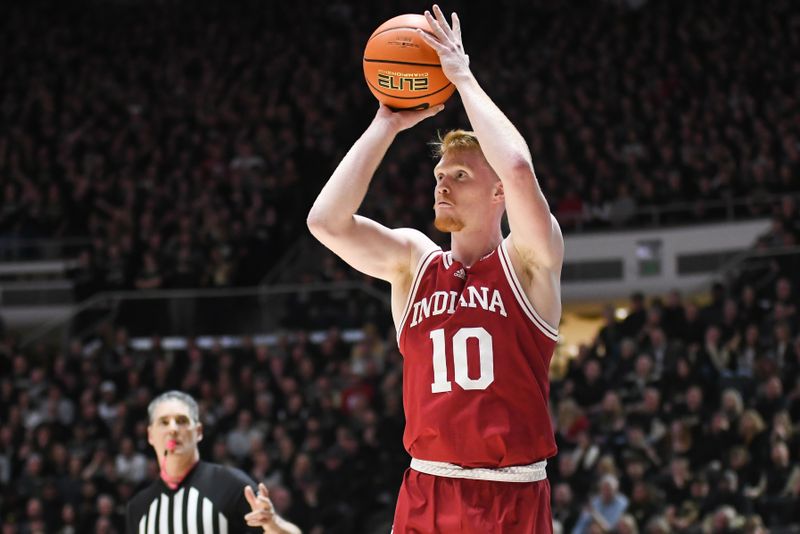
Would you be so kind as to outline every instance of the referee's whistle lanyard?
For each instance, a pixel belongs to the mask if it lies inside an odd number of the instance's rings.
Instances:
[[[165,484],[172,490],[177,489],[181,483],[192,470],[197,461],[181,476],[177,477],[173,477],[168,474],[166,470],[166,461],[168,452],[174,451],[176,444],[175,440],[168,440],[164,452],[161,462],[160,477]]]

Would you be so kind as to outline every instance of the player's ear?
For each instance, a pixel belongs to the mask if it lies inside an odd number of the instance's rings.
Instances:
[[[504,202],[505,199],[504,194],[503,182],[498,179],[495,183],[493,187],[493,201],[498,202]]]
[[[149,444],[154,446],[153,430],[153,426],[152,424],[147,426],[147,432],[148,442]]]
[[[197,422],[197,442],[199,443],[203,438],[203,427],[202,423]]]

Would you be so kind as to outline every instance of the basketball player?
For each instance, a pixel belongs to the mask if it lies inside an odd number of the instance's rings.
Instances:
[[[552,533],[549,484],[546,478],[546,460],[557,452],[548,411],[548,367],[557,340],[560,315],[560,273],[564,249],[562,235],[537,182],[530,153],[522,137],[475,80],[463,48],[458,17],[453,13],[451,26],[436,5],[425,15],[436,37],[420,34],[438,53],[445,74],[458,90],[475,133],[458,130],[446,134],[439,144],[440,159],[433,170],[435,226],[452,234],[450,251],[441,251],[425,234],[410,228],[390,229],[356,214],[376,169],[396,134],[439,112],[443,106],[420,111],[393,112],[382,105],[369,127],[350,149],[320,193],[307,218],[312,235],[356,269],[391,283],[393,317],[404,362],[405,447],[413,458],[400,488],[393,527],[395,533]],[[501,218],[507,212],[511,234],[504,238],[501,232]]]
[[[174,534],[203,532],[207,534],[265,533],[274,534],[300,534],[300,529],[276,514],[268,497],[267,488],[260,483],[258,496],[252,490],[253,481],[242,471],[225,466],[200,461],[198,447],[203,435],[197,402],[190,396],[180,391],[169,391],[154,399],[148,407],[149,420],[148,439],[156,454],[161,468],[160,478],[135,496],[128,504],[126,518],[126,534]]]

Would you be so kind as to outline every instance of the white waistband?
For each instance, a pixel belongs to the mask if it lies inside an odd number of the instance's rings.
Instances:
[[[525,465],[496,468],[465,468],[445,462],[423,460],[412,458],[410,467],[415,470],[427,474],[444,477],[509,482],[518,482],[523,483],[540,481],[547,478],[546,469],[547,461],[543,460],[529,465]]]

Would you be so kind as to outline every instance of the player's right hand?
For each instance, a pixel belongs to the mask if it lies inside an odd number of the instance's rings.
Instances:
[[[426,109],[421,110],[395,111],[381,103],[374,120],[384,122],[391,126],[392,130],[399,132],[412,127],[422,121],[437,114],[445,108],[443,104]]]

